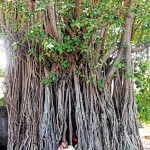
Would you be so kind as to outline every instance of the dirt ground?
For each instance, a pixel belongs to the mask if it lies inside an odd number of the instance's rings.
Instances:
[[[141,138],[143,144],[144,150],[150,150],[150,129],[148,128],[144,128],[146,127],[142,128],[139,128],[139,130]]]

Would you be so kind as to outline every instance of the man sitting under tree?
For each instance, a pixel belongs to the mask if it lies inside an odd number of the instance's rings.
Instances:
[[[68,142],[62,141],[59,142],[59,146],[58,150],[75,150],[73,146],[69,145],[69,147],[67,143]]]

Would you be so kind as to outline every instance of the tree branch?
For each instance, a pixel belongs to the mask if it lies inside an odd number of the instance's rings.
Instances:
[[[82,0],[75,0],[75,4],[74,15],[75,18],[78,17],[81,12],[80,6],[82,2]]]
[[[110,56],[110,55],[114,53],[117,49],[118,48],[114,47],[108,51],[102,56],[101,60],[103,64],[105,63]]]
[[[2,10],[0,10],[0,23],[3,24],[4,24],[4,22]],[[2,25],[0,25],[1,27],[2,33],[4,33],[4,30]]]
[[[115,66],[114,64],[121,59],[124,52],[125,48],[124,48],[126,44],[129,46],[128,50],[130,47],[130,42],[131,36],[131,32],[134,19],[134,15],[133,13],[129,13],[128,11],[126,18],[125,28],[124,32],[122,36],[121,44],[119,50],[119,52],[116,58],[113,63],[110,67],[106,75],[106,81],[109,80],[109,77],[110,79],[116,70]]]
[[[56,25],[56,20],[55,16],[54,3],[52,2],[51,1],[48,5],[47,10],[48,8],[49,18],[52,28],[52,31],[55,38],[57,41],[59,38],[59,36],[58,31]]]
[[[70,25],[66,24],[66,30],[71,37],[75,37],[75,33],[73,31],[69,26]]]
[[[143,43],[145,44],[141,44],[136,47],[131,49],[131,52],[139,52],[143,51],[149,47],[150,47],[150,43]]]
[[[64,18],[64,21],[66,26],[66,30],[71,37],[75,37],[75,33],[73,31],[70,27],[67,20]]]
[[[5,28],[6,33],[8,33],[13,40],[14,41],[16,41],[16,38],[14,36],[9,30],[3,23],[0,19],[0,24],[3,28],[4,30]]]
[[[123,49],[121,50],[120,50],[116,58],[113,63],[110,67],[106,75],[106,81],[113,75],[116,70],[115,65],[122,57],[123,53]]]

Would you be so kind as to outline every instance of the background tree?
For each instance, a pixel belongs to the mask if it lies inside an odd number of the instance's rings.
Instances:
[[[6,93],[9,122],[8,143],[8,150],[14,150],[22,149],[27,150],[48,149],[52,150],[56,148],[60,139],[66,140],[67,136],[70,144],[72,143],[72,138],[77,136],[78,140],[78,150],[85,150],[90,149],[106,150],[143,149],[141,143],[138,131],[136,112],[133,96],[133,75],[131,59],[131,52],[143,51],[149,44],[149,11],[149,2],[124,0],[125,1],[111,0],[106,1],[94,0],[33,0],[8,0],[4,0],[0,6],[0,20],[1,32],[7,36],[6,41],[6,45],[9,50],[7,54],[8,64],[6,74],[6,85],[7,89]]]
[[[135,99],[137,103],[138,114],[139,116],[139,121],[141,121],[142,123],[142,121],[147,123],[150,122],[150,104],[149,106],[150,102],[150,78],[149,76],[150,72],[149,70],[150,66],[150,62],[148,61],[142,61],[139,66],[139,70],[136,71],[135,76],[136,81],[135,82],[136,86],[135,95]]]
[[[150,121],[150,104],[149,106],[150,100],[150,78],[149,76],[150,72],[149,67],[150,69],[149,53],[149,49],[147,49],[135,55],[134,56],[134,67],[135,69],[134,73],[135,77],[135,98],[137,105],[138,114],[139,120],[140,122],[149,123]]]

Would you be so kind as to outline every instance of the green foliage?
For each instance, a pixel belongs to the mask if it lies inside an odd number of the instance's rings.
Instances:
[[[1,98],[0,99],[0,106],[2,106],[6,105],[6,101],[4,97],[3,97]]]
[[[150,121],[150,68],[149,70],[150,66],[150,61],[142,61],[139,65],[139,66],[136,70],[134,76],[135,74],[135,83],[136,87],[135,92],[135,98],[137,105],[139,120],[139,121],[144,122],[145,122],[149,123]]]
[[[118,61],[114,64],[116,69],[121,69],[119,68],[125,67],[125,64],[120,61]]]
[[[3,71],[0,67],[0,77],[4,77],[5,76],[4,69]]]
[[[49,85],[55,81],[56,75],[55,73],[51,71],[49,74],[49,77],[45,79],[44,78],[41,82],[46,85],[48,86]]]
[[[6,101],[4,97],[3,97],[1,98],[0,99],[0,106],[2,106],[6,104]],[[0,67],[0,77],[4,77],[5,75],[4,69],[3,71]]]
[[[99,90],[103,89],[104,88],[104,84],[99,80],[97,80],[97,85]]]
[[[130,144],[126,144],[125,150],[131,150],[130,146],[128,145]]]
[[[134,76],[133,72],[127,72],[129,73],[125,73],[123,76],[123,78],[129,79],[130,77],[130,79],[134,77]]]
[[[149,11],[150,5],[150,1],[146,0],[144,2],[140,0],[136,0],[135,2],[136,8],[131,9],[131,11],[135,13],[136,18],[133,29],[134,33],[133,31],[132,42],[135,43],[136,43],[137,40],[139,45],[139,43],[145,43],[150,41],[150,15]]]
[[[13,50],[17,50],[18,46],[18,42],[13,42],[12,46]]]
[[[95,1],[95,5],[92,7],[89,0],[84,0],[79,6],[77,14],[74,13],[75,9],[77,9],[73,0],[63,0],[59,1],[47,0],[36,0],[34,4],[35,11],[29,9],[26,2],[22,0],[16,1],[9,1],[6,6],[2,3],[0,4],[0,8],[5,15],[5,11],[8,10],[6,17],[10,23],[13,27],[12,31],[20,37],[20,35],[24,35],[22,39],[19,39],[22,43],[30,46],[28,52],[31,57],[37,55],[39,61],[50,67],[51,63],[57,63],[61,68],[64,71],[71,66],[69,59],[69,55],[77,56],[85,63],[89,62],[99,56],[98,52],[93,49],[97,46],[101,47],[102,55],[113,46],[120,42],[122,33],[124,32],[124,17],[127,11],[135,12],[136,17],[133,28],[131,44],[139,44],[150,40],[149,23],[150,19],[149,12],[149,2],[144,2],[139,0],[135,0],[135,6],[130,9],[123,6],[121,1],[115,0],[104,0],[99,2],[99,3]],[[46,20],[43,22],[42,18],[48,19],[49,22],[49,16],[47,8],[50,2],[54,2],[54,6],[56,9],[56,24],[60,38],[56,40],[53,36],[53,31],[51,31],[50,26],[46,26],[51,34],[52,35],[48,35],[45,28]],[[121,61],[115,63],[116,69],[126,68],[125,63]],[[13,42],[12,47],[15,51],[19,48],[19,44],[17,40]],[[106,34],[103,39],[100,36],[100,31],[105,28],[106,30]],[[129,78],[133,77],[133,73],[127,73],[129,74],[124,74],[123,78]],[[100,67],[99,62],[96,63],[93,72]],[[72,31],[73,35],[71,35],[66,31],[68,26],[71,31]],[[88,82],[92,82],[91,77],[85,78],[87,77],[83,77]],[[100,89],[103,87],[98,80],[98,88]],[[43,81],[44,83],[49,84],[49,79]],[[124,47],[125,49],[129,47],[127,43]],[[15,54],[13,54],[13,58],[17,58]],[[15,19],[14,19],[14,14],[17,14]],[[40,51],[37,53],[37,49]],[[47,60],[51,60],[48,63]],[[74,61],[80,61],[79,59]]]
[[[93,77],[84,77],[84,79],[86,82],[88,84],[93,82]]]
[[[69,64],[68,65],[68,60],[65,60],[61,62],[61,65],[63,70],[67,68]]]
[[[37,23],[36,23],[32,26],[31,26],[29,31],[28,34],[28,38],[33,41],[36,41],[38,43],[42,41],[45,36],[45,32],[39,28],[43,25],[37,21]]]

